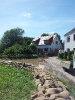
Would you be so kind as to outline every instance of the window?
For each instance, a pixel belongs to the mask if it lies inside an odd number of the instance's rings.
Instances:
[[[67,52],[71,51],[70,50],[70,48],[67,48]]]
[[[44,48],[44,51],[48,51],[48,48]]]
[[[73,36],[74,42],[75,40],[75,33]]]
[[[58,41],[56,41],[56,44],[58,44]]]
[[[48,40],[44,40],[44,44],[48,44],[50,42]]]
[[[72,49],[75,51],[75,48]]]
[[[67,37],[67,42],[70,42],[70,36]]]

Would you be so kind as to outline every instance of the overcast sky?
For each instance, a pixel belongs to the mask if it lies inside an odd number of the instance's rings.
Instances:
[[[0,0],[0,39],[3,36],[4,32],[13,28],[17,28],[18,27],[23,29],[24,31],[25,29],[25,34],[24,36],[34,37],[38,37],[43,33],[47,33],[51,34],[55,32],[61,35],[61,38],[64,39],[64,34],[66,33],[75,27],[75,0]]]

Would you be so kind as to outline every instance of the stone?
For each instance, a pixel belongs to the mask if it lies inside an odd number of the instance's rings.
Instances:
[[[50,100],[55,100],[58,94],[53,94],[50,96]]]
[[[58,81],[58,85],[61,87],[65,87],[65,86],[62,82]]]
[[[50,88],[50,84],[44,84],[43,87],[45,89],[49,89]]]
[[[74,100],[74,98],[70,96],[69,96],[71,100]]]
[[[31,98],[32,100],[38,97],[38,94],[37,93],[33,95],[31,95]]]
[[[33,100],[44,100],[44,96],[40,96],[42,97],[38,97]]]
[[[65,99],[69,97],[70,93],[68,91],[64,91],[62,92],[61,92],[57,95],[60,97],[65,98]]]
[[[66,100],[63,98],[56,98],[58,99],[54,99],[57,100]]]
[[[62,88],[48,88],[50,89],[46,89],[46,94],[54,94],[57,93],[55,94],[62,92]]]

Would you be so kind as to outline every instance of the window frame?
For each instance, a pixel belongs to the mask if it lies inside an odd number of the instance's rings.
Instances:
[[[70,42],[70,36],[67,37],[67,42]]]

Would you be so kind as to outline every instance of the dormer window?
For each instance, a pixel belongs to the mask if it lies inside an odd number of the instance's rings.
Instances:
[[[44,40],[44,44],[48,44],[50,42],[48,40]]]

